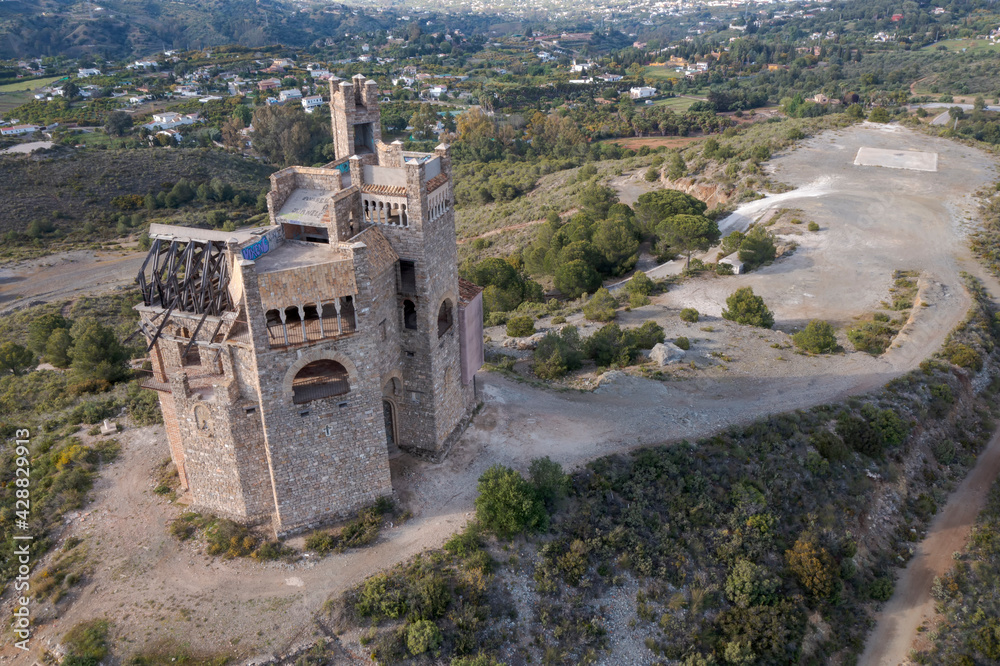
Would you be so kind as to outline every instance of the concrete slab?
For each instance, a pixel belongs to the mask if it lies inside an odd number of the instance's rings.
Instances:
[[[883,149],[864,146],[859,149],[853,164],[863,166],[877,166],[889,168],[937,172],[938,153],[902,150]]]
[[[327,205],[332,197],[328,191],[300,188],[293,191],[287,200],[282,206],[277,216],[280,221],[290,223],[310,225],[321,224]]]

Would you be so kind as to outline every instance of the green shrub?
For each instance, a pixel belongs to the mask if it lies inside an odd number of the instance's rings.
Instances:
[[[559,500],[566,496],[569,485],[569,477],[564,473],[560,464],[553,461],[547,456],[534,459],[530,462],[529,476],[535,490],[536,497],[541,500],[549,511],[553,510]]]
[[[846,460],[849,456],[850,450],[838,436],[826,430],[821,430],[811,437],[810,442],[824,458],[833,462],[840,462]]]
[[[460,558],[464,559],[483,549],[479,536],[479,528],[478,524],[474,522],[470,522],[462,531],[455,534],[447,540],[443,546],[444,550]]]
[[[727,307],[722,314],[723,318],[732,321],[742,324],[765,328],[771,328],[775,322],[773,316],[761,297],[755,295],[751,287],[741,287],[727,298]]]
[[[892,595],[894,588],[894,580],[889,576],[880,576],[870,583],[867,587],[867,596],[871,599],[877,601],[887,601]]]
[[[776,256],[776,246],[773,234],[762,226],[754,226],[745,236],[740,244],[738,255],[739,260],[744,263],[746,269],[751,270],[773,261]]]
[[[885,446],[894,447],[903,443],[908,435],[910,427],[893,409],[877,409],[874,405],[866,404],[862,409],[862,414],[879,434]]]
[[[649,305],[651,301],[647,295],[636,292],[631,292],[629,295],[629,308],[633,309]]]
[[[875,107],[870,113],[868,119],[869,121],[877,123],[888,123],[892,119],[889,113],[884,107]]]
[[[566,323],[566,316],[558,315],[553,317],[551,321],[552,325],[558,325]]]
[[[833,327],[827,322],[819,320],[811,320],[805,328],[792,336],[793,343],[799,348],[811,353],[819,354],[831,351],[836,347],[837,342]]]
[[[91,620],[78,623],[71,628],[63,638],[63,644],[66,649],[66,653],[62,662],[62,666],[97,666],[109,653],[108,635],[109,631],[109,623],[104,620]]]
[[[956,452],[956,445],[950,440],[941,440],[934,442],[931,446],[932,453],[936,461],[943,465],[949,465],[955,460]]]
[[[746,559],[739,559],[729,572],[725,584],[725,592],[730,601],[738,606],[745,608],[770,604],[775,600],[775,596],[780,584],[779,580],[768,575],[769,571],[766,567],[754,563]]]
[[[699,321],[700,315],[696,309],[692,308],[685,308],[681,310],[681,311],[679,316],[681,320],[687,322],[691,323],[695,323]]]
[[[675,346],[685,351],[690,350],[690,340],[686,337],[679,337],[674,340]]]
[[[584,341],[583,348],[585,355],[600,366],[608,366],[615,365],[626,366],[631,364],[639,354],[632,338],[616,324],[612,323],[604,326]]]
[[[877,356],[885,352],[888,348],[895,334],[892,328],[880,321],[869,321],[860,323],[847,330],[847,337],[856,350],[864,352]]]
[[[360,617],[369,617],[376,622],[383,618],[392,619],[400,618],[406,614],[407,608],[406,600],[402,590],[394,584],[396,580],[392,580],[385,574],[377,574],[366,580],[360,590],[354,603],[354,610]]]
[[[456,657],[450,662],[449,666],[503,666],[502,662],[499,662],[493,657],[481,654],[473,657]]]
[[[814,221],[810,221],[807,226],[808,230],[811,232],[816,232],[820,230],[820,225]]]
[[[880,458],[883,452],[884,440],[880,432],[874,428],[867,420],[844,412],[838,419],[835,428],[837,434],[847,446],[856,451],[872,458]]]
[[[942,417],[948,412],[955,401],[954,395],[950,387],[944,383],[940,383],[930,386],[931,402],[929,406],[929,410],[934,417]]]
[[[629,340],[631,345],[638,349],[652,349],[656,344],[664,342],[665,338],[664,329],[656,322],[651,320],[645,322],[640,326],[636,328],[626,330],[625,334]]]
[[[507,335],[511,337],[524,337],[529,336],[535,333],[534,319],[531,316],[520,315],[511,317],[507,320],[506,329]]]
[[[485,318],[485,326],[489,327],[505,325],[510,316],[508,312],[490,312]]]
[[[656,285],[648,276],[645,272],[637,271],[625,285],[625,289],[631,294],[639,294],[649,296],[654,290]]]
[[[548,516],[542,502],[537,496],[532,485],[514,470],[498,464],[490,467],[479,479],[477,487],[478,493],[475,503],[477,520],[482,528],[496,534],[502,538],[508,538],[526,531],[531,531],[548,528]]]
[[[983,368],[983,360],[977,351],[968,345],[959,343],[948,346],[945,351],[948,359],[951,363],[957,366],[974,370],[978,372]]]
[[[420,620],[409,625],[406,632],[406,642],[409,652],[414,656],[422,654],[436,648],[440,645],[442,639],[442,635],[440,630],[434,622],[427,620]]]
[[[720,262],[715,264],[715,271],[717,275],[725,276],[726,275],[735,275],[735,270],[731,263]]]
[[[613,320],[616,316],[616,308],[618,304],[614,296],[605,288],[601,287],[596,292],[592,298],[583,306],[583,313],[588,320],[602,322],[607,322]]]
[[[584,358],[577,328],[573,326],[565,326],[560,332],[550,331],[540,340],[533,354],[534,362],[532,368],[536,375],[544,379],[557,379],[569,372],[580,368]]]

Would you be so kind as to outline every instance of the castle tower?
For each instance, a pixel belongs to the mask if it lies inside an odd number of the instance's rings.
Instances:
[[[159,392],[172,457],[194,506],[244,522],[269,521],[279,535],[349,514],[392,491],[389,457],[398,449],[440,457],[460,433],[475,406],[474,375],[483,362],[481,290],[458,279],[449,147],[441,145],[432,153],[406,152],[398,142],[386,146],[380,139],[376,85],[359,76],[334,88],[331,105],[337,160],[321,168],[291,167],[272,175],[268,203],[270,227],[230,233],[152,224],[153,247],[139,278],[145,302],[137,307],[151,350],[153,376],[146,384]]]
[[[355,155],[370,155],[374,153],[377,143],[381,142],[380,115],[377,84],[374,80],[366,80],[362,74],[353,76],[352,81],[330,82],[332,132],[336,159],[340,160]]]

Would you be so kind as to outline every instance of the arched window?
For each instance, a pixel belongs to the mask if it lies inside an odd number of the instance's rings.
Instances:
[[[417,318],[416,309],[414,303],[408,299],[403,301],[403,310],[404,326],[406,329],[417,330]]]
[[[347,370],[338,362],[326,359],[310,362],[296,374],[292,384],[294,403],[300,404],[319,399],[342,395],[350,392],[350,387]]]
[[[453,325],[453,310],[450,300],[446,299],[441,304],[438,315],[438,338],[442,337]]]

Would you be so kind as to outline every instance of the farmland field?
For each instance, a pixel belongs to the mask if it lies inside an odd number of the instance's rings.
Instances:
[[[653,102],[653,106],[663,106],[677,112],[682,112],[687,111],[690,106],[697,100],[689,97],[671,97]]]
[[[10,93],[0,94],[0,114],[3,114],[32,100],[31,93],[24,91]]]
[[[924,47],[924,50],[933,50],[943,46],[949,51],[953,52],[962,50],[993,51],[1000,49],[1000,44],[990,42],[986,40],[968,39],[955,39],[951,40],[943,40],[934,44]]]
[[[22,81],[18,81],[0,86],[0,94],[5,93],[20,92],[34,90],[48,85],[65,77],[52,77],[40,79],[34,79]]]
[[[679,79],[682,75],[676,71],[674,67],[661,65],[650,65],[645,68],[644,76],[648,79],[660,80],[667,79]]]

